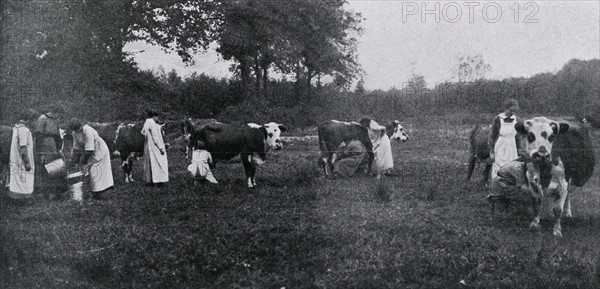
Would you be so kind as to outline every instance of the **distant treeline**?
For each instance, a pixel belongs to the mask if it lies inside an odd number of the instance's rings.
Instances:
[[[49,89],[45,91],[30,90],[29,98],[13,99],[3,98],[2,118],[7,120],[27,105],[38,108],[51,101],[61,103],[74,115],[97,121],[143,119],[145,108],[151,107],[161,109],[169,119],[177,119],[186,116],[202,118],[212,117],[229,122],[257,122],[276,121],[299,127],[313,126],[324,119],[357,120],[366,114],[382,120],[388,120],[431,115],[463,114],[468,115],[499,113],[503,102],[506,98],[515,98],[520,102],[523,114],[536,114],[582,116],[586,114],[598,115],[600,106],[600,59],[582,61],[574,59],[570,61],[557,73],[542,73],[529,78],[514,78],[502,80],[480,80],[469,83],[441,83],[434,88],[415,92],[409,88],[355,92],[345,91],[331,83],[312,87],[309,93],[304,85],[299,87],[295,81],[271,80],[268,87],[261,95],[252,94],[244,99],[241,81],[234,79],[218,79],[202,74],[194,74],[184,79],[175,72],[153,71],[132,72],[130,78],[121,80],[125,85],[118,89],[95,86],[84,87],[67,92],[64,87],[56,87],[46,84]]]

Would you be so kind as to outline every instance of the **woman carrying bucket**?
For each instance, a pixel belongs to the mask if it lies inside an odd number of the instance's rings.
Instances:
[[[97,131],[87,124],[83,124],[81,120],[74,118],[69,122],[69,129],[73,131],[73,163],[79,163],[83,165],[82,174],[89,179],[89,185],[93,198],[99,198],[101,193],[112,188],[114,184],[110,160],[110,154],[107,146],[103,139],[98,135]],[[73,177],[71,173],[69,177]],[[73,188],[71,183],[71,188]]]

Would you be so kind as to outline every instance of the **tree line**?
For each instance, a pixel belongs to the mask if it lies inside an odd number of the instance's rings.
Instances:
[[[495,113],[504,99],[509,97],[518,99],[527,113],[582,114],[594,107],[600,107],[600,60],[570,60],[558,73],[543,73],[527,78],[514,78],[498,81],[484,79],[485,73],[491,69],[480,56],[465,56],[459,59],[453,81],[427,88],[425,77],[415,74],[399,89],[367,91],[360,79],[354,92],[349,91],[350,84],[364,74],[356,58],[357,37],[361,32],[362,15],[346,10],[346,0],[300,0],[278,1],[248,0],[152,0],[142,1],[120,0],[77,0],[31,1],[8,0],[0,3],[0,120],[10,120],[25,107],[40,107],[50,102],[60,102],[73,112],[92,120],[140,119],[146,107],[153,106],[172,113],[172,118],[184,115],[199,117],[216,117],[232,121],[248,118],[258,121],[278,118],[299,125],[312,125],[324,117],[336,117],[342,119],[357,119],[363,114],[392,118],[429,114],[470,113]],[[234,78],[217,79],[198,73],[183,79],[174,71],[139,71],[132,55],[122,50],[126,43],[140,40],[154,44],[179,55],[184,62],[193,63],[193,54],[202,52],[215,42],[222,58],[233,61]]]

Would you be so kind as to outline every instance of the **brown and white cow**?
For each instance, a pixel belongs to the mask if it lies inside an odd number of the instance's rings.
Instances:
[[[195,148],[199,141],[203,141],[205,145],[204,149],[210,152],[212,156],[214,165],[220,160],[227,160],[239,155],[243,164],[248,187],[252,188],[256,186],[255,176],[257,167],[261,165],[265,162],[267,152],[271,149],[278,150],[283,148],[283,144],[281,140],[281,132],[286,130],[285,126],[272,122],[262,125],[250,123],[242,126],[236,126],[229,124],[218,122],[213,122],[206,125],[199,131],[192,131],[190,141],[192,148]]]
[[[318,125],[319,148],[321,153],[319,160],[319,162],[322,166],[326,176],[333,175],[334,171],[334,166],[338,153],[339,155],[338,149],[342,142],[348,143],[353,140],[359,140],[365,147],[368,154],[368,170],[370,172],[374,158],[373,146],[369,138],[368,131],[366,127],[357,122],[346,122],[334,120],[328,120]]]
[[[526,140],[526,151],[533,164],[528,170],[528,180],[530,184],[530,189],[534,198],[534,218],[530,225],[531,228],[539,229],[541,203],[542,197],[551,197],[555,221],[553,232],[554,236],[562,236],[561,227],[561,217],[564,209],[565,216],[572,217],[569,196],[574,186],[581,187],[589,180],[593,173],[595,164],[595,156],[587,128],[582,123],[570,122],[558,122],[542,117],[535,117],[515,126],[518,132],[524,135]],[[560,162],[564,172],[564,177],[560,172]]]

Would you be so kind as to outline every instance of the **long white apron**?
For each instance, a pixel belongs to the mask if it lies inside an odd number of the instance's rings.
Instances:
[[[371,141],[373,146],[374,158],[374,162],[376,170],[379,174],[385,173],[393,168],[393,158],[391,148],[391,144],[389,138],[386,133],[386,128],[378,124],[372,120],[369,129],[369,137]]]
[[[491,177],[491,181],[494,181],[497,177],[497,173],[500,168],[505,165],[518,158],[518,153],[515,138],[517,134],[515,127],[516,122],[516,118],[514,115],[509,118],[513,120],[510,122],[506,122],[507,117],[503,112],[499,116],[501,125],[500,127],[498,139],[495,144],[494,149],[495,158],[492,166]]]
[[[84,125],[81,132],[77,132],[74,136],[75,140],[74,148],[80,149],[83,147],[84,150],[93,152],[87,163],[90,189],[93,192],[100,192],[114,186],[114,182],[112,172],[109,149],[103,139],[98,135],[97,131],[88,125]]]
[[[35,169],[33,149],[34,145],[32,135],[30,131],[24,124],[18,123],[13,129],[13,130],[10,154],[9,181],[7,185],[9,189],[9,196],[13,198],[25,198],[30,196],[34,190],[34,175]],[[30,172],[26,171],[24,163],[19,152],[19,147],[26,146],[27,148],[27,154],[30,161],[31,168]]]
[[[142,133],[145,137],[144,154],[144,178],[146,183],[157,183],[168,182],[168,163],[167,156],[160,126],[151,118],[150,118],[145,121],[142,131]],[[160,155],[160,149],[164,151],[164,155]]]

